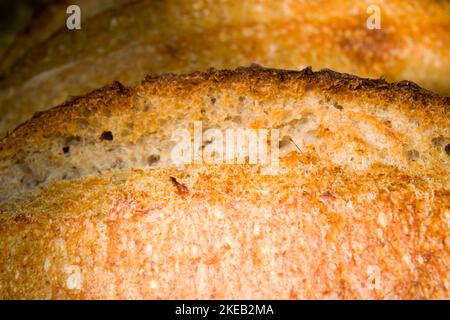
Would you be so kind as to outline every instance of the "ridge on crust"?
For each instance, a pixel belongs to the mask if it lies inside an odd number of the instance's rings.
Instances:
[[[252,128],[279,129],[281,157],[293,151],[310,149],[325,159],[354,170],[370,170],[371,166],[378,164],[390,166],[416,174],[430,174],[436,179],[448,177],[449,163],[448,146],[450,142],[450,98],[436,95],[408,82],[389,83],[382,79],[371,80],[327,70],[313,72],[310,67],[300,71],[268,69],[253,64],[250,68],[241,67],[234,70],[212,70],[184,75],[169,74],[147,76],[138,87],[127,87],[117,82],[109,86],[96,90],[85,96],[75,98],[62,105],[37,114],[31,119],[18,127],[0,142],[0,199],[7,199],[16,194],[31,191],[54,180],[76,179],[108,171],[173,166],[170,155],[174,145],[172,135],[177,129],[190,127],[194,121],[202,121],[204,129]],[[291,140],[296,143],[283,143]]]

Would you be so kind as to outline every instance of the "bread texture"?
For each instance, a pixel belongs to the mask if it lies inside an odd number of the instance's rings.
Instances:
[[[450,1],[416,0],[374,1],[370,4],[379,6],[381,17],[381,29],[368,29],[367,21],[371,14],[367,12],[369,4],[365,1],[343,0],[327,1],[282,1],[278,0],[224,1],[189,0],[177,1],[164,0],[160,1],[133,1],[104,10],[89,17],[81,6],[83,17],[81,30],[68,30],[62,22],[59,29],[21,55],[15,55],[16,59],[5,71],[0,86],[0,134],[4,134],[31,117],[34,113],[62,103],[69,97],[81,95],[117,80],[126,85],[137,85],[147,73],[178,72],[191,72],[211,68],[233,68],[257,63],[268,67],[298,70],[311,65],[314,70],[326,68],[367,77],[384,77],[390,81],[410,80],[438,93],[446,95],[450,92],[449,82],[450,64],[448,35],[450,28]]]
[[[149,76],[137,87],[126,87],[117,83],[37,115],[16,129],[0,142],[0,298],[83,299],[125,299],[144,298],[167,299],[359,299],[449,299],[449,229],[450,224],[449,159],[450,98],[435,95],[407,82],[391,84],[383,80],[369,80],[325,70],[316,73],[308,69],[298,72],[254,67],[232,70],[176,75]],[[274,175],[263,175],[264,164],[215,164],[197,163],[175,166],[169,156],[175,145],[171,134],[179,128],[189,128],[194,121],[201,121],[204,129],[275,128],[280,131],[278,143],[280,150],[279,171]]]

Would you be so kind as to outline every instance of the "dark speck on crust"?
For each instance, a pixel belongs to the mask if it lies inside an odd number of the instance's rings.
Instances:
[[[104,140],[111,141],[113,140],[113,135],[111,131],[105,131],[101,134],[100,139],[100,140]]]
[[[176,188],[177,189],[177,193],[181,195],[187,195],[189,193],[189,189],[183,184],[177,181],[177,179],[173,177],[170,177],[170,179],[172,183]]]

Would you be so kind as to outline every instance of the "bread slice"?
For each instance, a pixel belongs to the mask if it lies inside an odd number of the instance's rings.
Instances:
[[[0,142],[0,298],[215,298],[219,299],[314,298],[402,298],[406,299],[449,298],[448,267],[450,263],[448,233],[450,208],[449,175],[450,99],[433,94],[407,82],[391,84],[383,80],[369,80],[325,70],[316,73],[307,68],[300,72],[252,67],[233,70],[177,75],[148,76],[138,87],[125,87],[117,83],[35,116]],[[280,147],[279,169],[275,175],[263,175],[264,164],[207,164],[203,162],[177,167],[172,163],[171,153],[176,145],[172,134],[179,128],[190,128],[195,121],[201,121],[204,129],[279,129],[279,140],[269,142]],[[205,139],[199,150],[204,150],[209,142]]]
[[[299,69],[310,66],[315,70],[326,68],[367,77],[384,77],[390,81],[411,80],[426,88],[445,95],[450,93],[450,64],[448,34],[450,27],[450,5],[449,1],[417,0],[374,1],[370,3],[379,6],[381,13],[381,29],[369,30],[367,26],[369,3],[362,1],[349,0],[291,1],[270,0],[266,1],[165,1],[136,1],[104,11],[89,18],[82,7],[82,30],[67,30],[64,23],[54,35],[31,49],[9,68],[0,84],[0,136],[32,116],[36,112],[63,103],[68,97],[82,95],[117,80],[126,85],[136,85],[148,73],[175,72],[191,72],[211,68],[232,68],[256,63],[274,68]]]

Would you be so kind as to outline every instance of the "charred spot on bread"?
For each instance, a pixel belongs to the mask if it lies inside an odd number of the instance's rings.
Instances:
[[[291,137],[289,136],[283,136],[279,142],[279,148],[281,148],[285,147],[291,143]]]
[[[333,102],[332,104],[334,108],[335,108],[341,111],[344,109],[341,105],[336,102]]]
[[[177,189],[177,193],[181,195],[185,195],[189,194],[189,189],[183,184],[179,182],[178,182],[176,178],[171,176],[170,179],[172,183],[176,188]]]
[[[113,139],[113,135],[111,131],[106,131],[102,132],[102,133],[100,137],[100,140],[104,141],[104,140],[108,141],[112,141]]]
[[[157,163],[160,159],[160,155],[156,154],[151,154],[153,155],[150,155],[147,159],[148,164],[151,166]]]

